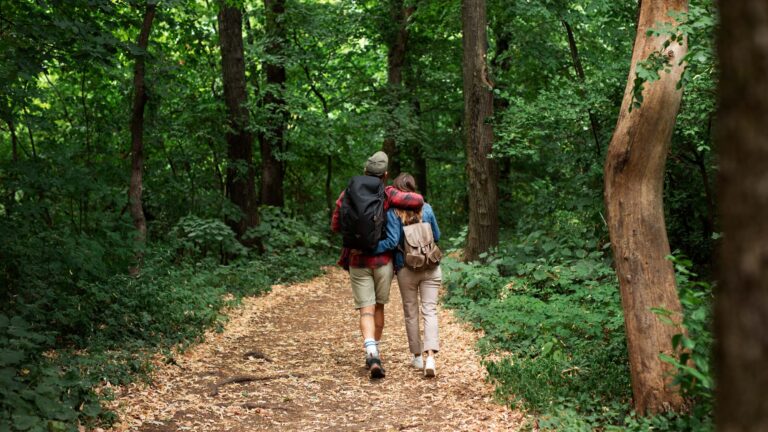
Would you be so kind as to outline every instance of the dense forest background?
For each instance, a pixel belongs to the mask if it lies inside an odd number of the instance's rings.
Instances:
[[[717,76],[713,44],[716,18],[712,0],[693,0],[674,26],[660,24],[647,37],[687,39],[686,67],[679,84],[683,96],[664,170],[664,215],[687,331],[676,338],[684,357],[666,356],[685,409],[648,417],[634,416],[622,307],[603,202],[604,164],[624,95],[638,20],[638,2],[601,0],[487,0],[487,83],[492,95],[492,178],[498,193],[499,240],[462,260],[474,194],[467,168],[461,1],[280,0],[220,2],[204,0],[126,1],[90,0],[46,1],[4,1],[0,9],[0,374],[0,421],[17,430],[65,430],[78,423],[109,424],[113,414],[102,410],[98,400],[109,396],[109,387],[147,374],[150,356],[159,351],[172,363],[172,346],[194,342],[206,328],[223,324],[222,308],[275,283],[307,278],[333,262],[339,240],[328,233],[330,210],[349,177],[360,173],[366,157],[384,147],[391,155],[390,173],[411,172],[436,212],[453,258],[446,259],[446,303],[485,332],[481,347],[500,399],[534,412],[538,427],[547,430],[633,429],[698,430],[712,428],[711,312],[714,249],[719,238],[713,153]],[[634,109],[643,109],[642,88],[660,79],[666,66],[651,57],[636,65]]]

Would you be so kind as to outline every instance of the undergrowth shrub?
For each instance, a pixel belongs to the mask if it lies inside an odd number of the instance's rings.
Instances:
[[[184,347],[200,338],[208,328],[221,329],[226,321],[221,308],[235,304],[244,296],[263,294],[275,283],[288,283],[318,275],[322,266],[332,263],[329,243],[316,223],[283,216],[268,217],[258,231],[264,240],[265,251],[247,249],[237,242],[231,228],[217,219],[205,219],[190,215],[177,222],[164,242],[154,243],[145,250],[140,274],[136,278],[125,274],[133,259],[130,230],[116,235],[105,229],[103,237],[74,233],[65,229],[44,231],[38,234],[22,223],[15,228],[7,223],[0,226],[0,281],[9,289],[1,291],[4,300],[0,306],[0,432],[7,430],[52,431],[76,430],[79,425],[109,425],[114,418],[113,413],[102,410],[99,400],[110,396],[99,383],[122,384],[151,373],[152,356],[160,351],[172,362],[172,346]],[[21,235],[12,235],[13,229],[21,230]]]
[[[515,241],[504,241],[501,247],[482,256],[482,262],[462,263],[449,258],[443,262],[447,294],[443,301],[484,333],[479,345],[490,380],[495,384],[497,396],[508,404],[525,408],[535,414],[541,430],[692,430],[711,430],[711,379],[707,381],[711,338],[708,325],[710,288],[705,284],[690,282],[690,262],[680,259],[675,260],[682,302],[686,313],[687,339],[679,335],[677,343],[689,351],[688,357],[668,358],[679,370],[676,380],[695,409],[690,413],[638,419],[631,411],[631,388],[622,309],[618,284],[604,245],[586,233],[582,236],[548,234],[542,231],[534,231]],[[697,366],[690,367],[685,363],[692,356]]]
[[[309,221],[291,216],[282,208],[265,206],[260,209],[260,224],[246,232],[246,238],[252,238],[258,240],[267,254],[273,254],[294,253],[298,255],[312,255],[316,250],[327,249],[331,246],[325,233],[327,229],[327,221],[320,222],[319,220]]]

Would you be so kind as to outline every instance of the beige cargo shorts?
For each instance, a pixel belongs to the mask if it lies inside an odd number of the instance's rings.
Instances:
[[[394,276],[393,263],[389,263],[376,269],[350,267],[349,271],[351,282],[353,296],[356,309],[377,304],[385,304],[389,302],[390,287]]]

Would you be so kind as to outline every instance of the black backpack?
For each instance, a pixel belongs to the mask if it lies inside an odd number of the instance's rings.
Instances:
[[[340,211],[341,232],[343,237],[343,247],[368,251],[376,247],[383,231],[385,224],[384,204],[386,199],[383,182],[379,178],[371,176],[356,176],[351,178],[344,194]]]

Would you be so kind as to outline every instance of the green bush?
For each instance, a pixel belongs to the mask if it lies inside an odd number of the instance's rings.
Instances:
[[[258,240],[267,254],[273,254],[294,253],[298,255],[312,255],[316,250],[327,249],[331,246],[326,235],[322,234],[326,231],[325,221],[320,225],[319,221],[309,222],[305,220],[290,216],[285,210],[275,207],[261,207],[260,212],[260,224],[246,232],[246,237]]]
[[[39,330],[19,316],[10,318],[0,313],[0,377],[0,430],[39,431],[56,431],[73,429],[79,418],[94,418],[102,412],[99,399],[92,390],[93,381],[84,378],[76,368],[62,366],[43,352],[53,343],[54,333]]]
[[[482,354],[496,354],[483,361],[499,398],[514,406],[521,406],[536,414],[542,430],[697,430],[711,430],[711,383],[708,353],[711,346],[711,334],[708,323],[711,288],[705,284],[691,282],[690,262],[681,258],[675,259],[681,298],[686,314],[687,337],[677,336],[675,342],[688,350],[679,357],[666,359],[678,368],[677,382],[695,410],[690,413],[638,419],[631,411],[631,390],[621,301],[615,275],[603,247],[589,237],[556,236],[535,230],[518,241],[505,241],[496,251],[483,255],[484,263],[462,263],[448,258],[443,263],[447,293],[444,302],[485,333],[479,344]],[[694,367],[685,363],[690,357],[694,360]]]

